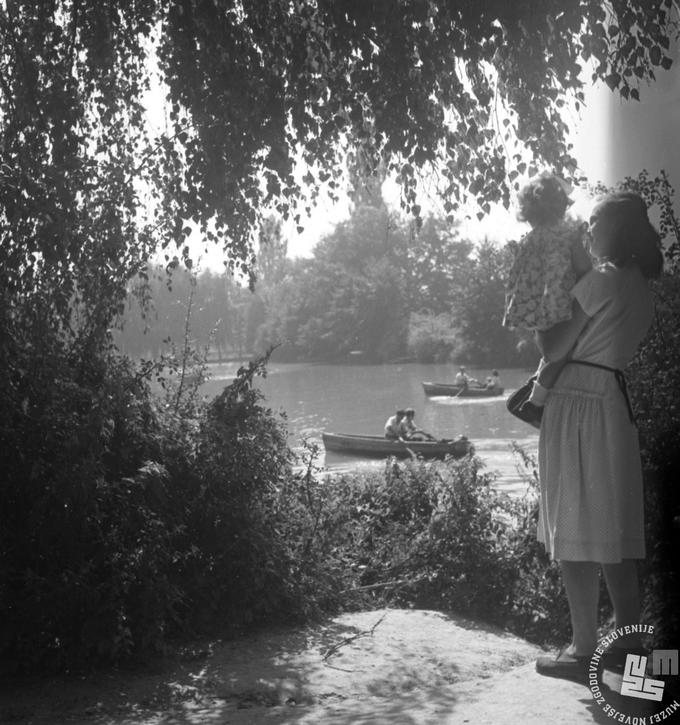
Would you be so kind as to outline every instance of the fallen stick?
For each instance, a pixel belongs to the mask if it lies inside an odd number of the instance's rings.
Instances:
[[[323,661],[325,662],[342,647],[364,636],[372,636],[375,630],[384,619],[387,612],[385,612],[375,623],[369,630],[363,631],[344,639],[338,643],[337,643],[328,649],[323,656]]]
[[[339,594],[344,594],[364,591],[368,591],[381,588],[415,584],[425,579],[427,577],[419,577],[419,578],[404,580],[396,580],[385,582],[376,583],[368,585],[364,585],[348,589],[342,590]]]
[[[352,593],[353,592],[367,591],[387,587],[397,586],[412,583],[410,580],[395,580],[393,581],[383,582],[360,586],[349,589],[342,590],[340,594]]]

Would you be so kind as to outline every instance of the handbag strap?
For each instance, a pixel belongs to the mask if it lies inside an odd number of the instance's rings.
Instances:
[[[569,359],[566,364],[574,364],[602,369],[613,373],[626,402],[627,407],[631,422],[636,426],[636,421],[632,406],[628,392],[625,375],[621,369],[615,368],[601,364],[588,361],[573,359]]]

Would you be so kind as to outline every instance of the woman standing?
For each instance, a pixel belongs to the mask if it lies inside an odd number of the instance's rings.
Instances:
[[[632,192],[608,194],[595,206],[590,220],[591,252],[598,265],[582,277],[572,289],[573,317],[538,336],[545,360],[569,359],[547,399],[539,437],[539,466],[541,489],[538,537],[552,558],[559,561],[569,605],[573,640],[556,658],[539,658],[535,667],[540,674],[582,680],[587,676],[588,662],[597,644],[597,621],[600,566],[615,610],[616,627],[639,623],[640,608],[636,560],[645,557],[642,474],[638,438],[622,371],[631,360],[653,320],[653,298],[647,281],[659,275],[663,264],[659,235],[650,223],[644,201]],[[623,646],[637,646],[639,641],[619,640]]]

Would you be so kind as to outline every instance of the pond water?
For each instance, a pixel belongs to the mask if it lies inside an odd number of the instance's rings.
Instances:
[[[509,414],[505,406],[506,396],[527,379],[531,370],[499,370],[505,391],[500,397],[474,399],[468,398],[426,397],[422,388],[422,381],[452,382],[457,368],[448,364],[342,365],[270,363],[266,379],[259,379],[258,385],[265,395],[267,403],[273,410],[286,412],[290,445],[295,450],[303,450],[303,439],[318,443],[322,452],[320,463],[331,472],[361,468],[382,467],[383,462],[332,453],[324,454],[320,436],[323,431],[382,434],[385,420],[398,407],[413,407],[416,411],[415,423],[437,437],[454,438],[464,434],[474,443],[477,454],[485,463],[487,469],[498,474],[497,486],[514,494],[524,493],[527,485],[519,472],[520,460],[512,451],[512,443],[516,442],[528,453],[535,455],[538,441],[537,431]],[[232,380],[238,364],[210,365],[210,379],[202,386],[202,393],[211,396],[216,395]],[[483,381],[491,370],[468,368],[469,374]]]

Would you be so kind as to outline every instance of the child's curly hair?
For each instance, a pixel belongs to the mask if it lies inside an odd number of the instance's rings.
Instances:
[[[525,186],[518,192],[518,207],[517,218],[521,221],[526,221],[533,226],[547,226],[555,224],[563,218],[566,210],[572,203],[564,187],[565,182],[549,172],[544,172],[530,179]]]

